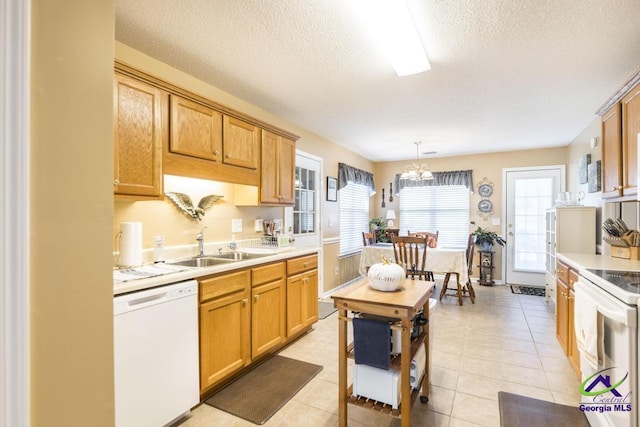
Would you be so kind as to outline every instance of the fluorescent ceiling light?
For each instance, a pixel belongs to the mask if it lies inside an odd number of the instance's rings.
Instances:
[[[406,4],[405,0],[351,0],[352,5],[359,16],[368,28],[369,32],[375,37],[379,45],[392,64],[398,76],[402,76],[420,73],[431,68],[423,46],[421,42]]]

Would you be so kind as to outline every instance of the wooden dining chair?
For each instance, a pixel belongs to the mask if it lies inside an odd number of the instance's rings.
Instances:
[[[408,229],[407,233],[409,236],[420,237],[427,236],[428,238],[432,238],[436,243],[439,235],[439,231],[437,229],[435,232],[423,231],[412,232]]]
[[[363,239],[363,244],[364,246],[368,246],[375,243],[376,241],[375,237],[373,233],[365,232],[362,233]]]
[[[394,235],[392,241],[396,263],[404,267],[406,272],[406,277],[416,278],[420,280],[427,280],[425,271],[426,259],[427,237],[398,236]]]
[[[443,283],[439,298],[440,301],[448,291],[455,291],[455,296],[457,296],[459,305],[463,304],[462,296],[468,296],[473,304],[475,303],[475,293],[471,281],[471,275],[473,271],[473,263],[475,244],[475,235],[469,234],[466,250],[467,276],[467,280],[465,284],[461,284],[459,278],[459,274],[455,272],[450,273],[446,273]],[[455,276],[456,287],[448,287],[449,280],[452,274]]]
[[[429,247],[436,247],[439,233],[438,229],[434,232],[436,233],[425,231],[411,232],[410,230],[406,230],[408,235],[414,237],[425,237],[426,235]],[[434,281],[434,275],[432,271],[427,271],[427,280]]]

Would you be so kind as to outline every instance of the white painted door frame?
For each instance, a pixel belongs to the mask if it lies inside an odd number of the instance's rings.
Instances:
[[[0,403],[0,427],[30,426],[30,410],[29,279],[29,150],[30,24],[30,0],[0,0],[0,112],[0,237],[0,322]]]
[[[298,149],[296,149],[296,167],[298,157],[302,157],[318,163],[319,167],[317,177],[317,185],[314,205],[317,206],[317,213],[314,219],[315,223],[314,226],[316,231],[314,239],[310,237],[304,237],[304,246],[318,246],[318,285],[319,295],[322,295],[323,291],[324,276],[322,266],[324,265],[323,261],[322,232],[321,226],[322,210],[322,194],[324,194],[324,186],[325,178],[323,174],[323,158],[311,154]],[[293,225],[293,206],[284,208],[285,230],[289,230]],[[297,246],[295,242],[293,246]]]
[[[506,238],[508,246],[510,239],[508,235],[508,225],[509,205],[508,192],[507,177],[509,172],[524,172],[531,171],[554,170],[560,170],[559,186],[558,191],[565,191],[566,173],[566,169],[565,165],[547,165],[545,166],[533,166],[527,167],[505,168],[503,169],[502,178],[502,204],[503,208],[502,219],[502,235]],[[502,277],[505,284],[507,283],[507,270],[508,266],[507,260],[508,248],[505,248],[502,252]]]

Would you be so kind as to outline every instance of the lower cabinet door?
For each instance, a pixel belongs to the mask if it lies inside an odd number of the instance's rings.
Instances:
[[[557,284],[557,290],[556,307],[557,311],[556,316],[556,336],[565,354],[569,355],[569,341],[568,337],[569,329],[569,308],[568,304],[569,290],[568,286],[558,279]]]
[[[287,278],[287,338],[302,330],[304,326],[303,321],[303,316],[302,312],[303,308],[303,281],[304,275],[300,274]]]
[[[305,274],[305,279],[303,282],[303,292],[305,301],[304,308],[304,313],[303,320],[304,326],[310,325],[318,321],[318,274],[316,269]]]
[[[317,270],[312,270],[307,272],[292,276],[287,279],[287,336],[289,337],[299,332],[309,325],[315,323],[318,319],[318,281]]]
[[[281,279],[256,287],[252,289],[252,314],[251,318],[252,344],[252,358],[258,357],[272,348],[281,344],[285,341],[286,337],[285,321],[286,317],[286,289],[284,279]]]
[[[201,393],[228,375],[249,364],[251,359],[250,354],[250,309],[246,293],[242,291],[220,297],[201,304],[200,309],[200,351]]]
[[[569,329],[568,336],[568,350],[569,359],[573,367],[576,372],[580,372],[580,354],[577,345],[576,335],[575,330],[575,326],[573,321],[574,317],[575,292],[572,290],[569,291],[568,308]]]

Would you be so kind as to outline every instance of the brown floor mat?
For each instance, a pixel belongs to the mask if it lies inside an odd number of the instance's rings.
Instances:
[[[318,318],[320,319],[324,319],[330,315],[337,311],[337,310],[334,306],[333,302],[325,302],[319,301],[318,304]]]
[[[572,427],[589,427],[590,425],[584,413],[579,408],[536,399],[501,391],[498,394],[501,427],[549,427],[553,426]]]
[[[262,425],[282,407],[316,375],[322,370],[321,366],[276,355],[269,359],[204,401],[209,405],[256,424]]]

